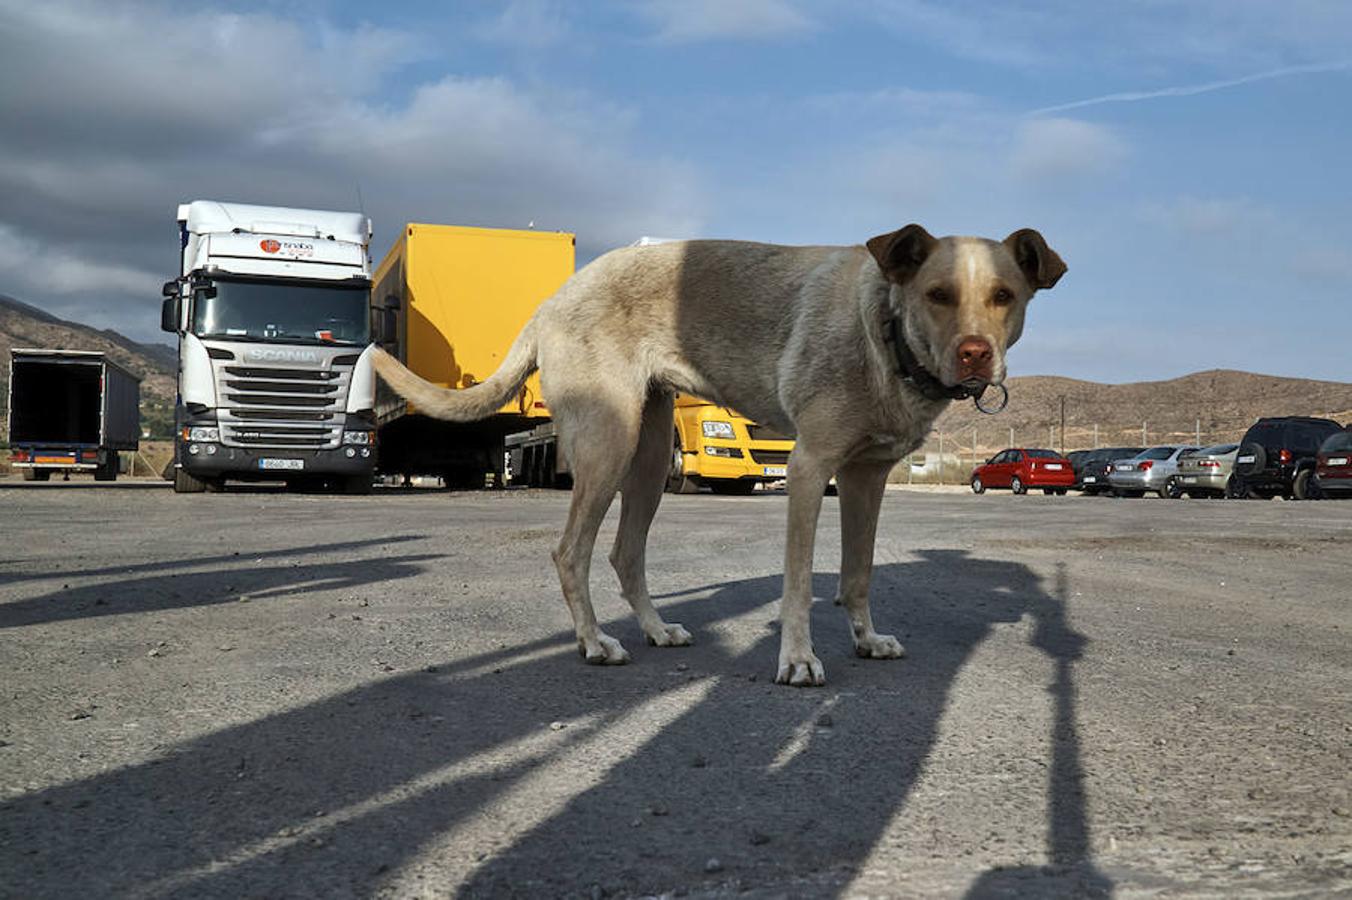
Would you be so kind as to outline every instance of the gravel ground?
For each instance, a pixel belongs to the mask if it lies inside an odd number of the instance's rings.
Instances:
[[[884,501],[874,584],[875,618],[908,646],[904,661],[854,660],[844,617],[827,601],[816,604],[814,629],[829,685],[808,690],[773,686],[785,497],[668,496],[649,545],[651,584],[665,615],[695,632],[693,648],[646,647],[599,552],[593,574],[599,615],[634,655],[631,666],[593,669],[579,662],[548,554],[566,514],[567,494],[524,491],[466,494],[387,490],[362,498],[287,495],[267,490],[179,497],[157,483],[0,483],[0,659],[0,897],[308,897],[943,896],[1352,897],[1352,565],[1352,503],[1127,500],[892,490]],[[825,500],[817,566],[833,573],[839,548],[836,500]],[[831,598],[836,576],[821,574],[815,593]]]

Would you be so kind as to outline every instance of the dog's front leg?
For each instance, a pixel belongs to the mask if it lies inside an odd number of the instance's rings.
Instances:
[[[800,435],[789,460],[789,506],[784,583],[781,605],[781,643],[776,682],[796,686],[819,686],[825,683],[824,667],[813,651],[810,630],[810,612],[812,600],[812,570],[816,528],[824,492],[832,474],[831,465],[824,456],[814,452]]]
[[[837,475],[841,515],[842,552],[840,584],[837,602],[844,607],[849,619],[856,653],[860,657],[881,659],[898,658],[904,655],[904,648],[894,636],[876,633],[871,616],[869,596],[877,523],[888,474],[895,464],[895,460],[853,462],[841,468]]]

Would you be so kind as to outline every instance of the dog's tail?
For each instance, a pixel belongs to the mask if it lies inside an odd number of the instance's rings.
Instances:
[[[380,377],[398,394],[411,402],[418,412],[439,419],[456,422],[471,422],[490,416],[515,397],[529,376],[537,367],[536,319],[532,318],[517,337],[499,368],[485,381],[463,389],[445,389],[430,383],[414,373],[393,356],[376,346],[372,363]]]

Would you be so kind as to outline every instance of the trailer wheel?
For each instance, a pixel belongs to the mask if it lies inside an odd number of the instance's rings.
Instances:
[[[24,468],[22,476],[23,480],[28,481],[44,482],[50,480],[51,470],[41,470],[33,468]]]
[[[97,482],[108,482],[115,481],[118,473],[118,466],[119,460],[117,455],[113,454],[107,458],[95,470],[93,479]]]
[[[206,482],[193,476],[183,469],[175,469],[174,486],[175,493],[201,493],[206,491],[207,487]]]

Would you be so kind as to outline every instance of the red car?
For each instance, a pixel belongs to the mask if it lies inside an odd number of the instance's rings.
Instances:
[[[1335,433],[1327,438],[1320,447],[1317,455],[1314,481],[1318,489],[1318,493],[1325,497],[1352,498],[1352,426],[1348,426],[1343,431]]]
[[[1025,494],[1029,488],[1042,488],[1045,494],[1064,495],[1073,484],[1075,479],[1073,467],[1069,460],[1054,451],[1043,449],[1013,448],[1002,451],[974,470],[971,479],[973,493],[981,494],[988,488],[1008,487],[1016,494]]]

